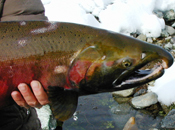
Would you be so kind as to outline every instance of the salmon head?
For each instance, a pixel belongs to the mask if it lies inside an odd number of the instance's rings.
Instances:
[[[70,81],[75,84],[79,86],[80,90],[83,92],[90,93],[107,92],[121,90],[130,88],[142,85],[158,78],[163,75],[165,69],[171,66],[173,62],[173,58],[171,54],[162,48],[158,46],[151,44],[123,35],[110,32],[104,36],[103,34],[101,38],[98,39],[104,39],[100,41],[96,40],[81,51],[75,60],[71,69]],[[85,68],[78,72],[83,73],[81,80],[75,80],[72,75],[75,71],[74,70],[75,66],[83,67],[81,68]],[[143,67],[152,62],[155,62],[152,64],[155,64],[153,68],[144,70]],[[80,76],[75,75],[79,78]]]

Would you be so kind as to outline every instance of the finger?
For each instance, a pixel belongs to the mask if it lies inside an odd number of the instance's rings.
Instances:
[[[29,108],[28,104],[26,102],[23,98],[21,94],[19,94],[21,93],[17,91],[13,91],[11,94],[11,95],[13,99],[18,105],[22,107]]]
[[[41,105],[45,105],[49,103],[48,96],[46,92],[45,92],[43,87],[41,86],[40,82],[33,80],[31,83],[31,87],[36,98]]]
[[[18,88],[22,95],[27,104],[32,107],[36,107],[40,108],[41,106],[39,103],[30,89],[25,83],[22,83],[18,85]]]

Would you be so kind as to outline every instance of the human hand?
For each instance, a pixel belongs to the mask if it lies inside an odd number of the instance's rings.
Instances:
[[[47,93],[46,93],[41,85],[38,81],[34,80],[30,83],[32,90],[31,90],[28,85],[24,83],[20,83],[18,86],[19,91],[13,91],[11,94],[11,95],[13,99],[19,106],[27,108],[31,107],[35,107],[40,108],[44,105],[48,104],[49,102]]]

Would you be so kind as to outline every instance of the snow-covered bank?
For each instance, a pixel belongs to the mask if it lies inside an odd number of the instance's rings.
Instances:
[[[46,11],[45,12],[46,15],[50,21],[57,21],[70,22],[77,23],[81,24],[88,25],[96,27],[99,27],[99,23],[92,14],[86,13],[86,11],[85,9],[81,7],[80,3],[79,3],[75,0],[76,1],[70,0],[54,0],[50,1],[50,3],[47,1],[45,1],[45,3],[49,3],[44,5]]]
[[[138,32],[144,34],[148,37],[156,37],[160,36],[161,31],[165,26],[164,20],[162,18],[158,18],[153,12],[154,6],[153,8],[154,2],[152,1],[130,0],[126,2],[120,1],[115,1],[115,3],[111,5],[109,5],[106,9],[101,11],[99,15],[99,18],[101,22],[101,27],[107,29],[118,32],[125,33],[129,33]]]
[[[51,21],[58,21],[71,22],[88,25],[103,28],[114,31],[122,33],[127,33],[125,34],[136,32],[142,33],[149,37],[156,37],[160,36],[161,31],[165,26],[164,20],[163,19],[156,16],[153,12],[153,10],[165,10],[170,8],[174,8],[175,2],[172,0],[146,0],[148,1],[142,0],[82,0],[42,0],[44,4],[44,6],[46,10],[46,15],[49,19]],[[98,17],[100,21],[98,21],[94,16]]]

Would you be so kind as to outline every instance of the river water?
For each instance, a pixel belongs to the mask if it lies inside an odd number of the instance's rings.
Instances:
[[[118,104],[113,98],[111,93],[101,93],[103,94],[98,94],[86,96],[83,96],[79,98],[79,103],[75,115],[64,123],[63,128],[63,130],[122,130],[126,123],[129,119],[131,116],[135,117],[137,126],[138,126],[139,130],[148,130],[152,128],[160,128],[160,124],[163,117],[157,116],[159,117],[154,117],[149,114],[145,113],[143,110],[141,111],[133,109],[130,105],[126,103],[122,104]]]

